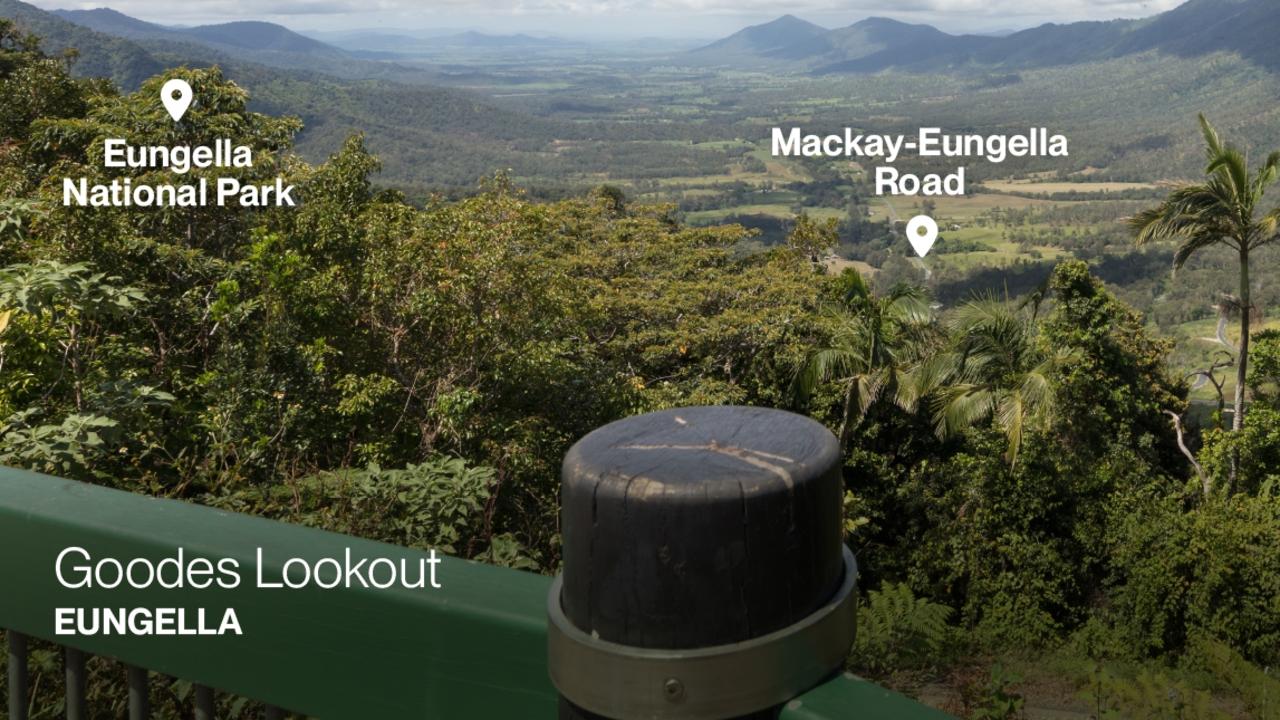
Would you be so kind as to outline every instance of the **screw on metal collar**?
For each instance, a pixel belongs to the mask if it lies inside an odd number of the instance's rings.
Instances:
[[[590,712],[617,720],[714,720],[748,714],[785,703],[841,668],[855,635],[857,563],[849,549],[843,548],[845,569],[842,584],[832,599],[818,610],[786,628],[745,641],[711,647],[676,650],[632,647],[602,640],[572,625],[559,603],[563,579],[556,577],[548,597],[548,656],[551,679],[558,691],[575,705]]]

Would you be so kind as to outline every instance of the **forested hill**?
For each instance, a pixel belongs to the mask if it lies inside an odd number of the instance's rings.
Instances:
[[[14,20],[19,27],[40,37],[46,50],[53,51],[75,48],[79,55],[74,66],[77,74],[84,77],[107,77],[126,90],[136,88],[146,79],[163,70],[165,66],[150,53],[135,43],[65,21],[52,14],[17,0],[0,0],[0,16]]]
[[[344,64],[354,63],[362,76],[372,76],[386,71],[376,71],[373,64],[355,60],[350,54],[338,48],[293,32],[277,24],[262,22],[238,22],[190,27],[168,27],[140,20],[108,8],[99,8],[91,10],[53,10],[52,14],[73,23],[90,29],[136,41],[157,40],[195,44],[232,54],[238,59],[276,67],[313,69],[334,74],[351,75],[350,71],[343,71]]]
[[[424,84],[420,74],[416,84],[398,82],[379,76],[344,78],[316,69],[287,69],[246,60],[246,53],[170,38],[131,40],[94,31],[17,0],[0,0],[0,18],[12,18],[22,30],[41,36],[44,49],[57,52],[73,47],[80,55],[71,68],[78,77],[108,77],[130,91],[147,78],[174,67],[221,67],[225,75],[249,91],[255,111],[301,117],[305,126],[295,149],[308,161],[320,161],[338,149],[351,133],[364,133],[368,146],[384,160],[380,182],[421,195],[429,191],[457,192],[474,190],[477,180],[503,169],[518,178],[563,178],[562,184],[614,160],[610,140],[641,141],[628,146],[626,164],[651,177],[683,174],[704,152],[677,148],[668,141],[702,137],[707,131],[680,124],[650,124],[643,128],[600,122],[567,122],[504,108],[473,92]],[[348,59],[353,72],[359,72],[359,63],[377,68],[397,68],[394,64]],[[149,25],[115,13],[115,24]]]
[[[141,39],[152,37],[187,38],[219,45],[255,50],[311,54],[324,57],[348,57],[337,48],[294,32],[278,24],[253,21],[242,21],[191,27],[168,27],[140,20],[108,8],[97,8],[90,10],[52,10],[53,14],[74,23],[112,34]]]
[[[841,29],[826,30],[791,16],[749,28],[688,54],[691,62],[740,65],[789,63],[793,69],[822,73],[875,72],[892,68],[930,72],[954,70],[1029,69],[1098,61],[1151,51],[1186,57],[1229,51],[1265,68],[1280,69],[1280,45],[1274,41],[1280,31],[1280,18],[1274,0],[1191,0],[1172,10],[1146,19],[1045,25],[1004,36],[950,35],[927,25],[912,25],[885,18],[870,18]],[[773,38],[771,43],[751,42],[757,38]]]
[[[296,148],[308,160],[320,160],[336,150],[352,132],[361,132],[385,160],[383,182],[408,188],[473,187],[477,179],[503,168],[527,174],[545,170],[540,145],[555,138],[574,138],[592,129],[567,126],[495,107],[478,95],[464,91],[420,85],[411,86],[378,80],[346,80],[315,72],[267,67],[211,47],[168,39],[134,41],[97,32],[15,0],[0,0],[0,16],[14,19],[22,29],[40,36],[45,49],[59,51],[74,47],[79,55],[72,70],[81,77],[108,77],[128,89],[170,67],[219,65],[230,78],[251,92],[254,108],[264,112],[299,116],[306,125]]]
[[[826,36],[830,33],[825,28],[790,15],[785,15],[769,23],[748,27],[709,45],[690,51],[691,58],[704,58],[716,61],[731,59],[758,59],[797,60],[832,50]]]
[[[135,42],[147,49],[174,52],[180,55],[201,56],[211,49],[239,60],[278,68],[311,70],[338,77],[352,79],[382,79],[413,84],[430,83],[432,74],[421,69],[358,58],[347,51],[294,32],[283,26],[268,22],[242,21],[192,27],[171,27],[143,21],[108,8],[90,10],[54,10],[48,14],[82,27]],[[18,4],[15,0],[0,0],[0,7],[6,7],[1,3]]]

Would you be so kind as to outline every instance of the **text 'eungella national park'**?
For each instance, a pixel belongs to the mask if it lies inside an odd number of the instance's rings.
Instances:
[[[247,183],[236,177],[225,176],[214,178],[196,178],[186,183],[139,183],[128,177],[116,178],[109,182],[92,184],[85,178],[63,178],[63,202],[65,206],[99,207],[203,207],[207,205],[253,207],[294,207],[293,188],[278,177],[270,184]],[[218,168],[244,169],[253,167],[253,154],[250,146],[234,145],[230,139],[219,139],[211,146],[133,146],[118,137],[103,140],[103,166],[115,169],[167,169],[180,176],[196,169]]]

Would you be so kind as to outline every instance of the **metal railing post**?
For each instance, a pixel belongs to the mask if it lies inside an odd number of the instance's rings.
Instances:
[[[29,684],[28,645],[26,635],[13,631],[7,632],[8,717],[12,720],[27,720]]]
[[[215,706],[215,701],[213,689],[203,685],[196,685],[194,691],[194,700],[195,720],[214,720]]]
[[[128,665],[127,670],[128,698],[128,706],[129,720],[147,720],[150,716],[149,674],[146,669]]]
[[[614,422],[586,436],[567,453],[562,472],[563,573],[549,594],[549,671],[561,695],[560,720],[638,719],[737,720],[777,717],[778,707],[839,671],[854,637],[856,563],[842,542],[841,459],[837,441],[825,427],[806,417],[776,410],[738,407],[700,407],[662,411]]]
[[[82,651],[68,646],[63,649],[64,662],[66,691],[66,712],[67,720],[88,720],[86,689],[87,681],[86,658]]]

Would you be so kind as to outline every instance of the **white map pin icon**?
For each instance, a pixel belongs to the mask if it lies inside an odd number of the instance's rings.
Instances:
[[[938,227],[936,223],[931,217],[924,215],[914,216],[907,224],[906,231],[907,238],[918,256],[922,258],[926,256],[936,241],[938,234]]]
[[[176,123],[182,118],[193,101],[193,92],[191,86],[183,79],[170,79],[163,86],[161,92],[161,99],[166,109]]]

